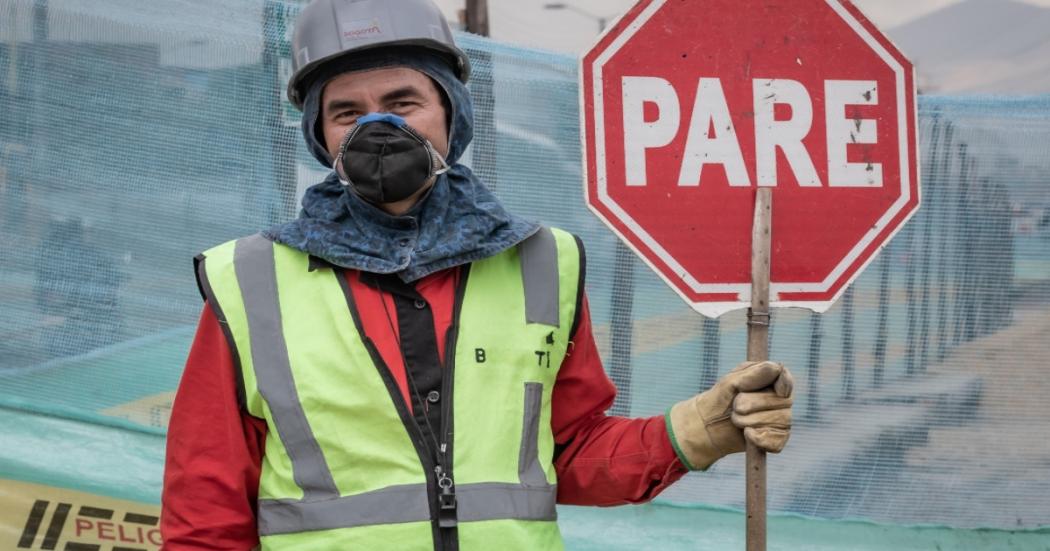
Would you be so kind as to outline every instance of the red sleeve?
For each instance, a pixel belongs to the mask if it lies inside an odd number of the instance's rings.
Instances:
[[[558,502],[563,504],[608,506],[649,501],[688,471],[678,459],[668,437],[663,416],[634,419],[608,416],[604,413],[613,403],[617,391],[604,371],[593,336],[586,297],[582,303],[579,323],[570,350],[559,371],[552,398],[552,424],[558,453],[555,463],[558,479]]]
[[[161,529],[165,551],[200,550],[250,550],[258,544],[255,514],[261,460],[266,431],[266,423],[245,413],[238,403],[234,361],[216,316],[210,307],[205,306],[174,403],[169,424],[162,501]]]

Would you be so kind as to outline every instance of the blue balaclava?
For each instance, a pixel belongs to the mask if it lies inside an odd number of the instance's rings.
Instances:
[[[320,115],[322,91],[330,80],[343,73],[388,67],[405,67],[419,71],[432,79],[444,94],[449,108],[449,149],[445,160],[451,169],[440,176],[426,195],[408,212],[400,216],[393,216],[370,204],[342,185],[334,170],[323,182],[307,189],[298,219],[263,232],[268,238],[312,255],[337,266],[375,273],[397,273],[403,281],[412,282],[437,271],[492,256],[516,245],[537,231],[538,224],[510,214],[470,170],[457,162],[473,138],[473,106],[466,86],[457,79],[448,60],[441,55],[422,48],[394,47],[367,51],[328,63],[308,88],[303,107],[302,129],[309,151],[325,166],[331,169],[333,160],[325,147]]]

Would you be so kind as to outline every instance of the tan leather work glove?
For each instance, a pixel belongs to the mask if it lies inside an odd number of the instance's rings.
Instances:
[[[775,362],[744,362],[718,381],[707,391],[672,406],[666,417],[669,433],[679,458],[690,470],[705,470],[723,456],[745,450],[745,438],[767,452],[779,453],[784,447],[790,435],[793,377],[784,366]]]

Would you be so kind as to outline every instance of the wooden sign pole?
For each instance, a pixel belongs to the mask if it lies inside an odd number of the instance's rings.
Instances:
[[[747,361],[763,361],[768,359],[768,336],[770,321],[769,292],[770,280],[771,218],[772,189],[768,187],[758,187],[756,197],[752,235],[752,273],[751,306],[748,311]],[[766,551],[766,453],[749,442],[746,447],[746,551]]]

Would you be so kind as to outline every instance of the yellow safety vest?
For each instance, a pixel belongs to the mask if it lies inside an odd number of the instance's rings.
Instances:
[[[256,235],[221,245],[198,257],[198,278],[203,292],[218,314],[240,367],[248,413],[266,420],[268,428],[259,489],[258,526],[263,549],[398,549],[446,549],[456,539],[460,550],[543,550],[563,548],[556,520],[556,480],[550,403],[557,372],[566,353],[581,295],[582,251],[573,235],[546,227],[520,245],[465,267],[457,294],[443,381],[443,420],[436,451],[425,442],[388,368],[365,334],[348,285],[338,269],[312,265],[309,255]]]

